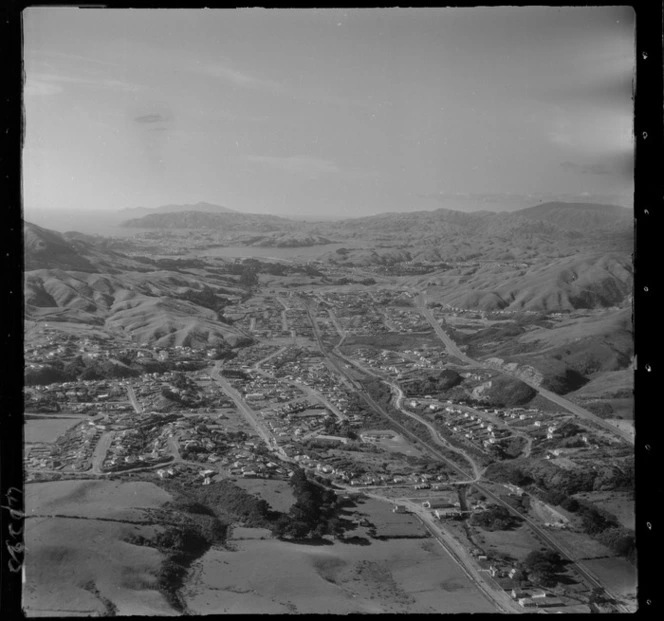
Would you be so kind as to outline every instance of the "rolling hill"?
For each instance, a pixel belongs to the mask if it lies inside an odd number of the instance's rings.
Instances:
[[[63,269],[72,269],[82,271],[94,271],[95,269],[91,262],[60,234],[27,222],[24,225],[24,259],[25,270],[29,270],[55,267]]]
[[[196,277],[164,271],[153,271],[140,274],[130,273],[112,276],[75,271],[53,270],[34,270],[25,273],[26,319],[102,325],[111,330],[121,331],[138,343],[155,343],[162,346],[184,345],[193,346],[216,345],[224,342],[234,346],[249,339],[242,331],[219,321],[216,311],[187,300],[187,294],[210,287],[207,282]],[[230,286],[241,292],[230,279],[218,297],[219,301],[226,299]]]
[[[498,310],[527,310],[545,312],[556,312],[617,306],[628,302],[632,291],[633,268],[630,257],[619,253],[579,255],[523,264],[493,262],[479,263],[474,266],[456,267],[432,274],[410,278],[406,281],[413,287],[426,287],[431,300],[456,307],[489,311]]]

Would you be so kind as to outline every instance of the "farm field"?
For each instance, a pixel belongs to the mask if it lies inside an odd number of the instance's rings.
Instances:
[[[376,527],[376,535],[379,537],[394,538],[411,538],[428,537],[429,533],[415,516],[407,513],[394,513],[392,510],[393,504],[371,499],[366,499],[359,502],[355,510],[365,516]]]
[[[48,483],[31,483],[26,485],[25,582],[23,605],[27,616],[70,616],[80,614],[91,616],[149,614],[172,615],[173,610],[156,587],[156,576],[163,559],[161,552],[151,548],[135,546],[123,540],[130,535],[153,536],[155,526],[131,524],[120,520],[145,519],[139,508],[159,506],[170,499],[169,495],[150,483],[126,483],[107,481],[57,481]],[[72,517],[33,517],[44,514],[72,515]]]
[[[493,531],[486,531],[477,527],[476,531],[479,535],[479,540],[487,552],[492,551],[501,552],[509,554],[518,560],[522,560],[531,552],[539,548],[541,544],[532,535],[527,526],[521,526],[513,530]]]
[[[301,545],[273,540],[254,540],[236,541],[237,551],[210,550],[201,560],[186,589],[187,605],[193,614],[304,613],[347,613],[429,612],[494,612],[493,608],[468,581],[463,573],[443,550],[431,539],[377,541],[365,546],[340,543],[324,546]]]
[[[67,480],[44,483],[31,483],[26,485],[25,492],[26,516],[51,514],[78,516],[91,519],[100,517],[107,518],[140,520],[146,518],[140,508],[156,508],[171,500],[170,495],[152,483],[140,482],[102,481],[92,480]]]
[[[637,586],[637,577],[636,568],[623,558],[605,558],[589,560],[585,562],[586,566],[612,591],[623,596],[635,595]]]
[[[53,443],[69,429],[75,426],[88,417],[73,416],[69,417],[59,416],[52,416],[36,417],[33,415],[26,415],[24,427],[24,440],[26,444],[35,443]]]

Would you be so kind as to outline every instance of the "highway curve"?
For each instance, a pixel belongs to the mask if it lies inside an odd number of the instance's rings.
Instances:
[[[633,445],[635,439],[628,433],[557,394],[543,388],[533,382],[503,368],[499,368],[473,359],[460,350],[456,344],[442,328],[427,305],[422,292],[415,297],[417,306],[433,328],[439,338],[446,347],[449,353],[471,365],[492,370],[499,370],[500,372],[518,379],[531,387],[544,397],[575,415],[590,421]]]

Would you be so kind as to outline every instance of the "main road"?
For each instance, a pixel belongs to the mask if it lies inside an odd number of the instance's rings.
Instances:
[[[137,399],[136,395],[132,386],[127,384],[126,390],[130,401],[132,406],[137,414],[141,414],[143,411]]]
[[[447,349],[449,353],[470,365],[487,369],[495,370],[518,379],[534,389],[544,397],[575,415],[590,421],[633,445],[634,441],[633,436],[607,421],[595,415],[557,394],[545,389],[528,379],[520,376],[504,368],[491,365],[473,359],[459,349],[456,344],[442,328],[428,307],[423,293],[419,293],[415,298],[417,306],[434,330]]]
[[[467,472],[442,454],[428,443],[418,437],[396,420],[365,391],[359,382],[350,376],[334,355],[325,349],[320,336],[316,322],[310,307],[306,305],[307,311],[320,351],[339,374],[347,379],[349,383],[355,387],[361,397],[373,410],[386,418],[407,437],[419,444],[425,446],[431,455],[444,462],[452,469],[470,481],[475,480],[475,476]],[[541,526],[506,502],[499,496],[477,481],[469,484],[480,492],[524,521],[538,538],[573,564],[575,570],[585,581],[593,587],[601,588],[617,602],[617,597],[609,592],[605,585],[580,561],[576,557],[573,551],[564,546]],[[627,612],[627,608],[621,604],[617,605],[623,612]]]

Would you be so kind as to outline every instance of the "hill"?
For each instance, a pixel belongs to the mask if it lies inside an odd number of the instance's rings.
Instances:
[[[277,231],[288,231],[300,229],[305,225],[301,223],[296,223],[287,219],[265,214],[245,214],[236,212],[222,213],[211,213],[203,211],[190,210],[165,213],[154,213],[125,221],[120,225],[129,228],[172,229],[200,229],[215,230],[221,232],[238,232],[242,231],[255,233]]]
[[[193,211],[213,213],[239,213],[227,207],[205,202],[199,202],[194,204],[168,204],[163,206],[152,208],[140,207],[120,209],[117,213],[124,217],[136,218],[151,214],[169,213],[176,212]]]
[[[431,300],[455,307],[491,311],[495,310],[556,312],[617,306],[628,302],[632,291],[633,267],[629,255],[618,253],[598,254],[594,253],[525,263],[509,262],[485,262],[467,266],[455,267],[440,272],[408,279],[410,285],[418,288],[426,286]]]
[[[25,273],[25,288],[26,318],[104,326],[108,329],[121,331],[139,343],[155,343],[162,346],[183,345],[193,346],[216,345],[225,342],[232,346],[250,340],[242,331],[219,321],[217,311],[190,300],[204,298],[217,301],[220,309],[230,293],[242,291],[231,278],[220,287],[211,287],[206,278],[160,270],[141,273],[126,273],[119,275],[94,274],[78,271],[56,270],[32,270]]]
[[[389,213],[331,223],[320,227],[323,234],[335,237],[360,238],[377,243],[407,244],[412,260],[469,260],[475,258],[502,260],[571,254],[580,251],[598,250],[631,252],[633,241],[633,219],[630,211],[621,207],[603,205],[570,203],[548,203],[509,213],[484,211],[462,212],[445,209],[404,213]],[[358,262],[366,262],[366,257],[358,255]],[[352,255],[346,258],[351,262],[356,258]]]
[[[512,213],[518,217],[536,221],[545,222],[562,230],[573,230],[577,231],[592,230],[605,230],[614,227],[631,226],[633,219],[633,213],[628,209],[619,206],[598,204],[551,202],[529,207]]]
[[[55,267],[66,269],[73,269],[81,271],[95,271],[94,267],[88,259],[59,233],[38,226],[28,222],[24,222],[24,252],[25,270],[41,269]]]

